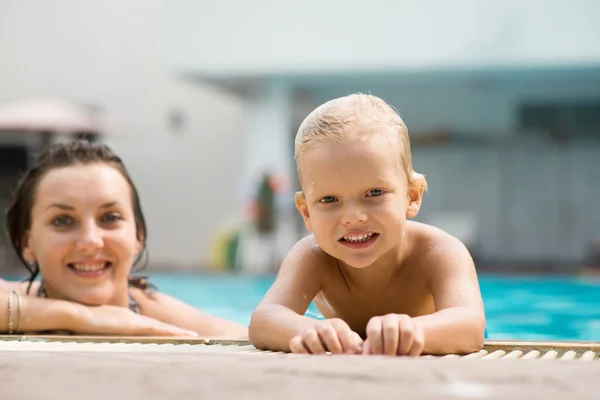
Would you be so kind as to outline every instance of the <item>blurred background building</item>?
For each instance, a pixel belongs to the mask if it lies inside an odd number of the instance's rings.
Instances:
[[[426,175],[430,186],[418,220],[437,225],[466,242],[482,269],[512,271],[527,268],[562,269],[592,265],[600,234],[600,185],[595,177],[600,168],[600,3],[592,0],[557,1],[463,0],[283,1],[114,0],[91,2],[70,0],[0,0],[0,206],[4,209],[12,187],[34,151],[51,141],[93,134],[121,155],[137,183],[149,226],[150,269],[229,269],[258,273],[275,271],[280,258],[295,240],[306,233],[295,211],[292,196],[297,187],[292,141],[300,121],[321,102],[352,92],[369,92],[384,98],[399,110],[411,133],[415,169]],[[4,245],[0,270],[11,270],[14,261]],[[64,120],[45,122],[44,117],[61,109]],[[24,116],[31,126],[17,125],[15,116]],[[89,126],[74,123],[89,118]]]

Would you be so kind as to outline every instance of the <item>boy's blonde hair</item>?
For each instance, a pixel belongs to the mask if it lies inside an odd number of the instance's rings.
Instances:
[[[299,127],[295,140],[295,157],[296,161],[311,145],[320,140],[330,140],[341,143],[353,143],[358,141],[368,132],[382,133],[392,133],[397,137],[400,148],[402,166],[411,185],[416,184],[426,190],[427,184],[424,176],[414,171],[411,158],[410,143],[407,127],[397,112],[381,98],[368,94],[357,93],[334,99],[327,102],[318,107],[307,116]]]

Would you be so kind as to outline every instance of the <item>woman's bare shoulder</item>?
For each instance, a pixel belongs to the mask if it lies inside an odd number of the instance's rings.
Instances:
[[[29,281],[8,281],[0,278],[0,289],[9,291],[12,290],[16,290],[20,294],[25,295],[27,294],[27,290],[29,286]],[[33,283],[29,292],[31,294],[36,293],[39,288],[39,282],[33,282]]]

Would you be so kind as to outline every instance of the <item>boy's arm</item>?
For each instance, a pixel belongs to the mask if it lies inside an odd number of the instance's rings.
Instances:
[[[434,298],[436,313],[413,318],[414,323],[421,328],[424,334],[424,353],[433,354],[468,353],[480,350],[483,346],[486,323],[483,303],[473,260],[465,246],[458,240],[452,237],[441,246],[437,246],[436,251],[430,251],[423,263],[424,267],[431,268],[432,293]]]
[[[304,315],[311,302],[321,289],[321,274],[324,263],[324,254],[320,248],[315,245],[312,235],[299,241],[290,251],[283,262],[277,277],[275,281],[258,306],[253,312],[249,327],[249,339],[254,346],[260,349],[269,349],[279,351],[290,351],[289,343],[292,338],[306,330],[312,328],[317,321]]]

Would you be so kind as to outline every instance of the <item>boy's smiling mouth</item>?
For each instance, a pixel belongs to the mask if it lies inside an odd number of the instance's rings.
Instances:
[[[363,231],[361,232],[356,232],[350,233],[341,237],[338,241],[345,246],[351,249],[363,249],[368,247],[378,239],[379,234],[374,232]]]

